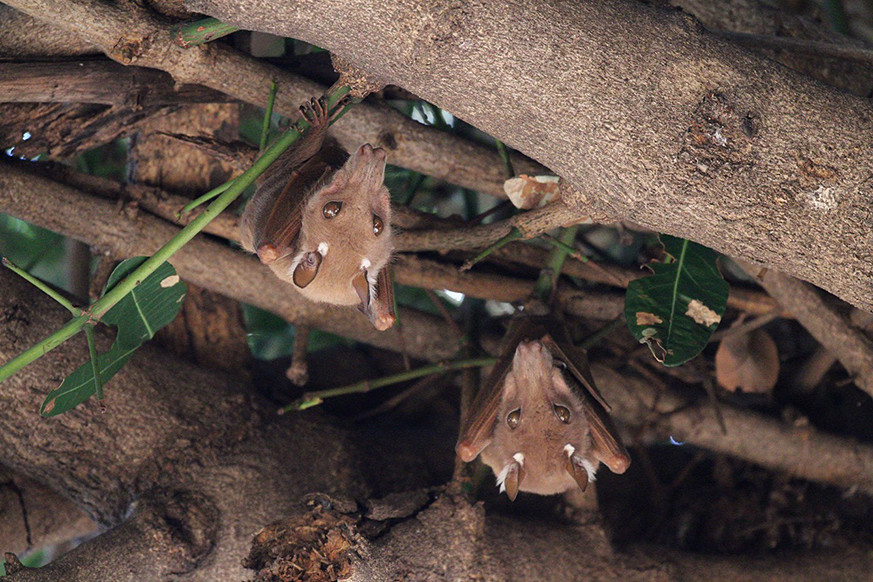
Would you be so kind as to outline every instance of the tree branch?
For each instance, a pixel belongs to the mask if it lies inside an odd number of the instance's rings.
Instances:
[[[238,0],[189,0],[187,7],[248,28],[302,38],[339,54],[376,75],[407,88],[549,166],[577,189],[573,202],[583,214],[600,214],[630,220],[653,230],[695,240],[731,256],[743,256],[803,278],[866,310],[873,310],[873,228],[868,220],[873,190],[873,121],[869,101],[828,88],[707,32],[684,14],[629,0],[575,5],[554,1],[536,5],[510,0],[448,8],[422,0],[397,4],[368,0],[349,5],[340,0],[285,3],[275,0],[252,5]],[[352,31],[365,31],[373,42],[361,43]],[[520,44],[510,31],[538,41]]]
[[[272,82],[276,81],[278,88],[274,109],[282,115],[297,116],[299,104],[316,95],[324,94],[325,87],[243,54],[220,42],[184,50],[173,43],[171,27],[131,3],[124,4],[129,10],[93,0],[9,0],[8,4],[24,12],[78,35],[100,47],[109,57],[124,64],[157,68],[170,73],[178,83],[203,85],[250,103],[266,106]],[[331,129],[346,150],[352,151],[362,143],[369,142],[387,149],[390,162],[471,189],[503,197],[503,167],[496,150],[415,122],[386,105],[364,105],[356,107]],[[521,173],[540,174],[547,170],[523,156],[515,155],[512,162]]]
[[[850,324],[844,316],[837,311],[833,305],[825,301],[818,290],[801,281],[773,270],[768,270],[762,277],[758,277],[760,269],[745,261],[734,261],[751,276],[757,278],[766,291],[779,302],[783,308],[790,311],[801,325],[823,346],[840,361],[853,378],[854,383],[867,394],[873,397],[873,342],[862,332]]]

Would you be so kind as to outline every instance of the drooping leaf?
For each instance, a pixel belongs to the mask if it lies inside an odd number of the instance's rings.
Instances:
[[[694,242],[665,235],[660,235],[667,256],[663,262],[650,264],[654,274],[631,282],[628,286],[626,295],[625,314],[629,329],[641,343],[647,343],[657,359],[667,366],[677,366],[691,359],[702,350],[717,327],[726,306],[729,286],[718,271],[715,252]]]
[[[77,406],[95,394],[95,386],[91,363],[87,361],[67,377],[66,377],[60,386],[48,394],[40,409],[40,414],[46,417],[59,415]],[[101,354],[97,357],[102,383],[105,384],[128,361],[139,346],[131,348],[122,348],[115,342],[108,352]]]
[[[180,280],[173,267],[168,263],[163,263],[104,315],[101,321],[106,324],[116,326],[117,332],[115,340],[109,351],[98,355],[97,360],[102,385],[108,382],[123,366],[141,344],[151,338],[157,330],[169,324],[178,314],[187,289]],[[94,394],[96,389],[91,361],[85,363],[67,377],[57,389],[48,394],[40,409],[40,414],[44,416],[55,416],[71,409],[85,401]],[[124,261],[112,272],[106,286],[105,293],[144,262],[148,257],[135,257]]]

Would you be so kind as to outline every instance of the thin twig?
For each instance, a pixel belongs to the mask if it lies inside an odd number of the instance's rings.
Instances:
[[[745,334],[762,327],[780,316],[782,309],[778,308],[770,312],[743,323],[727,329],[716,331],[710,338],[709,343],[721,341],[731,336]]]
[[[873,50],[860,47],[849,46],[822,41],[818,41],[795,38],[734,32],[720,32],[723,37],[752,48],[759,48],[780,49],[813,56],[840,59],[859,63],[869,66],[873,66]]]
[[[306,393],[298,400],[278,410],[278,414],[282,414],[296,410],[303,410],[320,404],[327,398],[356,393],[364,393],[376,389],[425,376],[473,367],[481,367],[495,364],[496,358],[474,358],[471,359],[440,363],[422,367],[417,369],[373,380],[367,380],[342,387]]]

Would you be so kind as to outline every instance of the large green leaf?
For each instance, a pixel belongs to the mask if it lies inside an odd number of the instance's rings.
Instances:
[[[152,337],[156,331],[170,323],[178,313],[186,292],[185,286],[169,263],[163,263],[104,315],[101,322],[117,327],[117,335],[109,351],[98,355],[97,360],[102,385],[121,369],[140,345]],[[48,394],[40,409],[40,414],[44,416],[56,416],[73,408],[91,397],[96,391],[92,364],[89,360],[66,378],[58,388]],[[106,285],[105,293],[144,262],[148,257],[135,257],[122,262],[113,272]]]
[[[666,254],[664,262],[650,264],[654,274],[631,282],[628,286],[626,295],[625,314],[629,329],[641,343],[647,343],[657,359],[667,366],[678,366],[700,353],[717,327],[726,306],[729,286],[718,271],[715,252],[694,242],[665,235],[660,235]]]

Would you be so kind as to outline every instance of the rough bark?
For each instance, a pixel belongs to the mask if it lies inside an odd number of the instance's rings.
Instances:
[[[711,2],[707,0],[671,0],[671,4],[678,6],[694,15],[704,26],[715,32],[722,31],[810,40],[859,47],[864,47],[862,42],[844,36],[821,24],[789,12],[778,6],[758,0],[733,0],[721,2]],[[788,67],[860,96],[870,97],[873,86],[873,68],[856,63],[833,59],[820,55],[801,54],[790,51],[759,48],[755,49]]]
[[[3,24],[0,28],[0,56],[8,58],[78,56],[100,53],[99,48],[71,33],[63,30],[41,20],[18,11],[7,5],[0,4],[0,20]]]
[[[124,64],[162,69],[172,75],[177,82],[202,85],[257,105],[266,106],[272,81],[278,85],[274,111],[290,117],[298,115],[298,106],[313,96],[323,94],[325,87],[243,54],[221,43],[214,43],[187,50],[174,45],[169,24],[144,10],[134,8],[133,4],[113,6],[91,0],[49,0],[40,2],[9,0],[8,4],[36,18],[42,19],[97,45],[111,58]],[[387,105],[363,105],[355,108],[333,127],[333,133],[345,148],[351,151],[362,143],[368,142],[384,147],[388,152],[390,162],[465,187],[502,197],[504,177],[500,158],[493,149],[413,121]],[[536,174],[546,172],[542,166],[518,154],[513,154],[513,164],[520,173]]]
[[[483,3],[381,2],[374,0],[349,3],[197,0],[187,6],[244,27],[300,38],[331,50],[380,78],[405,87],[542,162],[570,182],[577,190],[574,202],[582,208],[697,241],[725,253],[763,263],[805,279],[864,309],[873,310],[873,232],[869,220],[873,195],[873,112],[868,102],[820,84],[712,35],[685,15],[638,2],[529,3],[510,0]],[[368,43],[357,41],[366,30]]]
[[[87,536],[96,532],[97,524],[72,502],[38,482],[8,469],[0,468],[0,550],[20,553],[61,543],[76,538]]]

